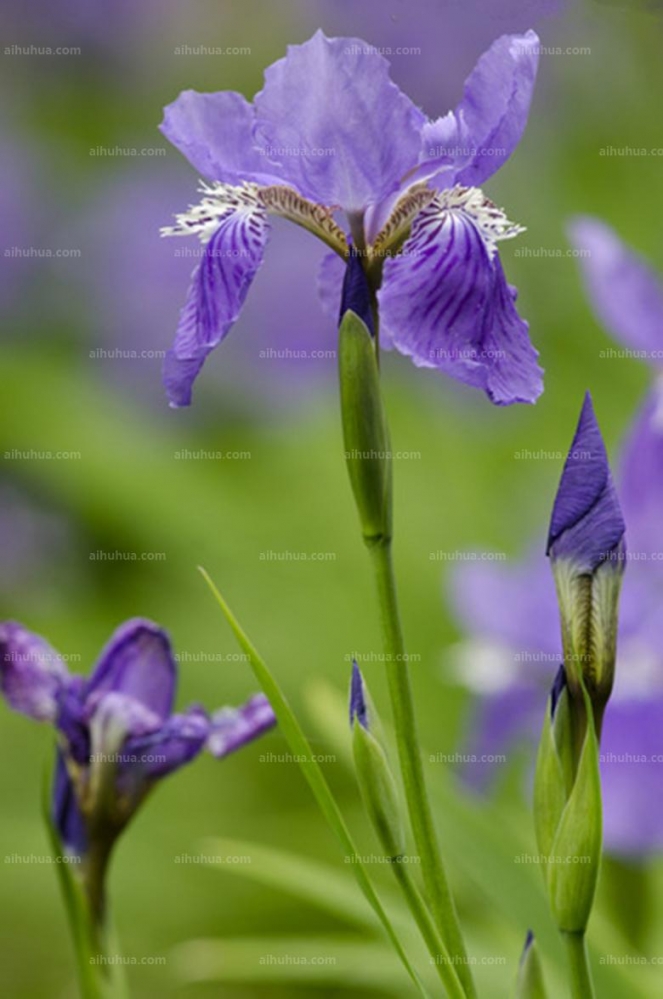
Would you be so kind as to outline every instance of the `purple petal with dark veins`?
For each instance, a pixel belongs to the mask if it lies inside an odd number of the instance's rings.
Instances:
[[[238,709],[224,708],[213,714],[207,747],[216,758],[222,758],[240,748],[274,726],[277,721],[268,699],[263,695],[258,693]]]
[[[465,84],[464,97],[454,112],[425,125],[422,131],[422,161],[414,178],[430,177],[433,185],[450,186],[455,183],[471,186],[479,186],[497,171],[510,156],[520,141],[527,122],[538,66],[540,41],[535,32],[530,30],[523,35],[506,35],[501,37],[483,54]]]
[[[625,532],[625,525],[612,479],[605,447],[594,412],[590,394],[586,394],[577,429],[565,465],[553,508],[546,553],[554,559],[570,558],[579,573],[591,573],[602,563],[616,553]]]
[[[269,234],[269,226],[265,210],[257,202],[252,207],[246,201],[227,213],[207,244],[203,258],[195,269],[185,305],[181,313],[179,325],[172,350],[168,353],[164,367],[164,382],[172,406],[187,406],[191,403],[192,386],[207,356],[224,338],[238,317],[254,278],[261,265]]]
[[[436,368],[463,382],[484,390],[495,404],[504,405],[516,402],[534,402],[542,390],[542,373],[536,362],[537,354],[529,340],[527,323],[519,317],[514,304],[514,295],[507,285],[497,254],[491,256],[483,235],[471,217],[464,211],[442,210],[434,204],[418,215],[401,255],[385,260],[383,284],[378,296],[381,316],[389,341],[418,366]]]
[[[600,220],[589,217],[577,217],[569,224],[569,236],[579,254],[579,262],[589,297],[598,318],[608,331],[628,348],[645,353],[643,359],[658,367],[663,352],[663,281],[647,261],[624,243],[610,227]]]
[[[165,632],[155,624],[147,620],[138,618],[127,621],[117,629],[103,651],[87,688],[87,708],[89,712],[107,693],[122,694],[132,698],[163,721],[170,714],[174,700],[177,674],[169,639]]]
[[[255,97],[256,137],[265,154],[278,163],[281,174],[304,195],[323,205],[337,205],[348,211],[360,211],[385,197],[398,186],[403,176],[417,163],[420,147],[420,133],[426,117],[390,79],[388,63],[375,48],[356,38],[328,38],[320,31],[302,45],[289,46],[287,55],[266,69],[264,89]]]
[[[0,627],[0,689],[11,708],[39,721],[55,721],[58,695],[69,683],[69,675],[63,660],[44,639],[15,622],[5,622]]]

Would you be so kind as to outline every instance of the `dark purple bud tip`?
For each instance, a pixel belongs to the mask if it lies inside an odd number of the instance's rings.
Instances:
[[[567,684],[566,672],[563,663],[559,668],[551,689],[550,702],[551,718],[554,719],[557,706],[560,698]]]
[[[353,665],[351,682],[350,705],[350,724],[353,725],[355,719],[368,731],[368,717],[363,678],[356,661],[353,661]]]
[[[371,293],[361,257],[355,248],[351,247],[343,283],[342,300],[339,321],[339,325],[348,310],[353,311],[364,323],[373,338],[375,334],[375,323],[371,300]]]
[[[623,540],[625,525],[612,479],[605,447],[593,408],[591,397],[587,392],[576,432],[563,471],[553,510],[547,546],[547,554],[556,560],[562,558],[572,562],[577,572],[591,574],[605,561],[623,562]]]
[[[533,931],[530,928],[527,932],[526,938],[521,957],[520,961],[521,965],[525,959],[530,948],[534,942],[535,938]]]

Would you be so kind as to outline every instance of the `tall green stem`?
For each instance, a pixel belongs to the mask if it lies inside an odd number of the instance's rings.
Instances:
[[[572,999],[595,999],[595,993],[589,963],[584,933],[568,933],[562,932],[562,936],[565,946],[569,968]]]
[[[431,809],[426,789],[409,673],[400,618],[390,541],[382,540],[368,546],[371,557],[377,588],[385,650],[387,654],[387,674],[398,752],[409,814],[426,888],[426,894],[436,926],[445,945],[458,970],[458,974],[468,999],[474,999],[476,993],[468,961],[463,937],[438,846]]]

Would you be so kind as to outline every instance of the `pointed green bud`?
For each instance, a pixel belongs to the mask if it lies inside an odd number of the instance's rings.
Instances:
[[[543,971],[537,944],[533,932],[529,930],[520,960],[514,995],[515,999],[548,999],[544,984]]]
[[[370,704],[361,673],[355,661],[351,682],[350,719],[352,730],[354,759],[357,778],[364,804],[386,855],[390,860],[395,860],[405,854],[406,840],[399,794],[385,751],[371,729],[374,712]]]
[[[366,322],[350,307],[342,316],[339,334],[339,369],[342,419],[346,462],[365,540],[370,543],[391,539],[392,527],[392,483],[391,452],[387,424],[382,402],[375,341]]]
[[[563,666],[552,691],[538,754],[535,778],[534,803],[536,836],[552,913],[560,930],[572,933],[584,933],[592,908],[600,866],[602,846],[602,813],[598,742],[589,697],[582,687],[585,710],[583,730],[579,733],[575,725],[576,719],[570,710],[570,697]],[[581,740],[579,752],[576,748],[579,736]]]

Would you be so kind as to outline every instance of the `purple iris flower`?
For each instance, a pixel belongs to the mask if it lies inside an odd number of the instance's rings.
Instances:
[[[663,637],[660,509],[663,505],[663,436],[649,433],[646,455],[640,453],[642,438],[637,419],[636,430],[628,435],[619,465],[618,486],[623,517],[629,532],[629,561],[621,595],[614,691],[604,720],[601,741],[601,765],[604,801],[604,836],[608,851],[636,859],[663,849],[663,810],[654,791],[660,781],[660,765],[657,760],[663,752]],[[457,647],[454,667],[464,683],[479,696],[471,729],[472,750],[478,757],[507,753],[519,744],[535,745],[540,735],[541,718],[552,676],[563,656],[554,579],[538,545],[521,561],[510,564],[475,562],[459,566],[452,577],[451,595],[456,615],[470,637]],[[465,777],[478,788],[497,773],[494,767],[487,765],[466,770]],[[635,464],[640,470],[638,489],[631,488],[628,477]]]
[[[38,721],[52,722],[58,733],[58,751],[52,801],[52,818],[65,850],[82,858],[101,849],[109,853],[115,840],[158,780],[194,759],[205,746],[219,759],[242,746],[276,724],[268,699],[259,694],[237,709],[225,709],[210,718],[203,708],[194,704],[181,713],[173,713],[177,673],[169,638],[161,628],[147,620],[133,619],[120,626],[109,640],[90,678],[70,674],[61,658],[44,639],[13,622],[0,625],[0,686],[7,703],[14,709]]]
[[[390,81],[388,62],[360,38],[328,38],[320,31],[266,70],[264,87],[251,104],[237,92],[201,94],[188,90],[166,109],[162,131],[205,178],[202,201],[178,217],[164,235],[198,235],[206,250],[194,273],[172,350],[167,355],[164,380],[172,406],[189,405],[194,381],[209,353],[223,340],[238,317],[265,253],[272,215],[282,216],[308,229],[334,252],[324,263],[319,283],[323,302],[337,316],[349,247],[359,252],[380,308],[382,343],[411,357],[416,365],[440,369],[459,380],[485,390],[494,403],[533,402],[542,390],[542,374],[524,322],[515,309],[515,290],[506,283],[496,245],[521,233],[478,187],[506,161],[520,140],[527,120],[538,62],[538,38],[534,32],[499,38],[482,57],[467,82],[463,98],[456,110],[432,122]]]

